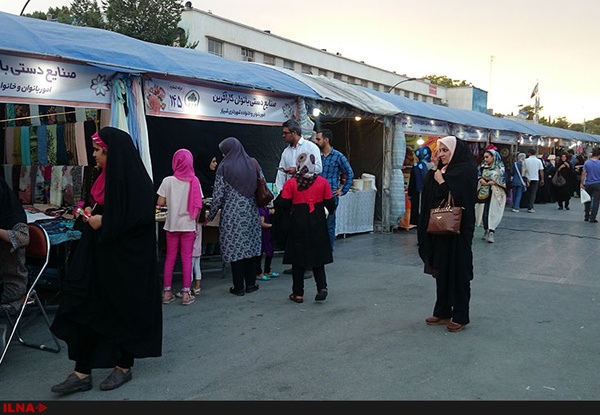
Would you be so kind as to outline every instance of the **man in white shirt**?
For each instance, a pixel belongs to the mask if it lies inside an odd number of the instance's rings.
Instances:
[[[283,137],[288,144],[282,153],[279,164],[275,182],[278,193],[282,191],[284,183],[296,173],[296,164],[297,156],[303,152],[307,152],[315,155],[315,173],[322,173],[322,161],[319,147],[314,143],[308,140],[302,138],[300,125],[295,119],[290,119],[283,123],[282,128]]]
[[[536,155],[536,150],[532,148],[527,151],[528,156],[525,161],[525,176],[530,182],[527,192],[529,195],[527,207],[527,213],[535,213],[534,204],[539,186],[544,184],[544,168],[542,162]]]

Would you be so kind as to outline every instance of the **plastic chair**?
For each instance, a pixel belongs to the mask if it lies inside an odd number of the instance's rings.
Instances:
[[[44,307],[38,296],[35,287],[49,262],[51,244],[47,233],[44,228],[35,223],[28,223],[30,243],[26,248],[26,261],[30,270],[30,260],[42,262],[41,269],[35,271],[30,273],[30,285],[28,291],[22,300],[22,304],[16,319],[14,321],[10,311],[13,309],[6,307],[0,307],[6,317],[12,328],[10,335],[6,342],[0,358],[0,366],[4,358],[13,338],[15,336],[22,345],[40,350],[58,353],[62,350],[58,340],[50,329],[51,323]],[[55,344],[55,347],[30,342],[24,339],[21,333],[21,327],[30,321],[34,316],[26,320],[22,318],[28,306],[32,306],[36,304],[39,312],[43,317]]]

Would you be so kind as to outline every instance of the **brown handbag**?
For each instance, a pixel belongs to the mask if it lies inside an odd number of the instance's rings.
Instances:
[[[438,207],[430,210],[430,214],[427,232],[434,235],[453,235],[460,234],[460,229],[463,207],[454,206],[454,201],[450,192],[449,191],[448,198],[442,201]]]
[[[259,168],[257,163],[255,159],[255,165],[257,173],[257,188],[255,194],[256,202],[259,207],[265,207],[273,200],[274,196],[268,187],[265,178],[261,177]]]

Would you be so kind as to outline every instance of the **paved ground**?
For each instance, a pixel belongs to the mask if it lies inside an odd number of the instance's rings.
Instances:
[[[164,344],[162,357],[136,361],[133,381],[114,391],[102,392],[97,386],[110,370],[95,370],[93,390],[60,398],[50,392],[50,386],[62,380],[74,368],[65,351],[54,354],[13,345],[0,370],[0,400],[32,401],[157,400],[263,401],[268,400],[423,400],[430,401],[503,400],[598,400],[598,380],[600,332],[600,225],[583,222],[583,209],[577,198],[572,200],[571,211],[558,211],[555,204],[537,205],[535,214],[506,212],[492,245],[481,240],[482,229],[477,229],[474,242],[475,278],[472,284],[471,324],[461,333],[448,333],[444,326],[428,327],[423,320],[431,314],[434,300],[434,281],[424,273],[416,251],[416,232],[402,230],[389,234],[360,234],[337,239],[333,264],[326,266],[330,295],[324,303],[314,303],[314,281],[307,280],[306,302],[297,305],[287,298],[291,290],[291,277],[286,275],[261,283],[259,291],[239,297],[229,294],[230,276],[228,269],[223,279],[219,271],[204,272],[203,292],[194,304],[185,308],[176,302],[164,307]],[[281,256],[275,256],[274,269],[282,272]],[[44,338],[44,330],[37,330],[36,336]],[[30,328],[34,330],[43,327],[36,322]]]

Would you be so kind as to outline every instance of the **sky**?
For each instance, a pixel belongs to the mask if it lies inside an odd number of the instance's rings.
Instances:
[[[257,0],[192,0],[193,7],[295,41],[401,74],[417,78],[428,75],[444,75],[457,80],[464,80],[488,92],[488,105],[495,113],[518,114],[519,106],[534,105],[531,94],[537,83],[541,108],[540,117],[566,117],[569,122],[578,123],[600,117],[600,54],[596,50],[600,35],[600,1],[596,0],[419,0],[373,0],[369,1],[341,0],[303,1]],[[69,5],[72,0],[30,0],[24,12],[45,11],[50,7]],[[27,0],[0,0],[0,11],[19,15]]]

